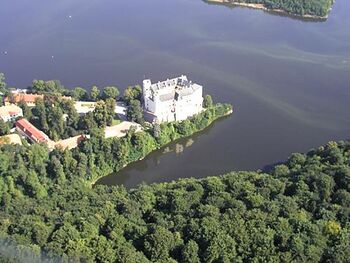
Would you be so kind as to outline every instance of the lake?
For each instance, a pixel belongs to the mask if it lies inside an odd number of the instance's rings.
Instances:
[[[292,152],[304,152],[332,140],[350,139],[350,15],[350,2],[346,0],[337,0],[328,20],[324,22],[311,22],[240,7],[230,8],[223,6],[208,4],[200,0],[156,0],[150,1],[74,0],[47,1],[3,0],[0,12],[1,33],[0,42],[0,71],[6,74],[8,85],[23,88],[30,84],[33,79],[59,79],[67,87],[81,86],[85,87],[115,85],[123,89],[128,85],[139,84],[146,77],[156,81],[186,73],[190,79],[203,85],[205,93],[211,94],[216,102],[228,102],[234,105],[235,113],[231,116],[220,120],[204,131],[191,137],[175,142],[164,148],[154,152],[144,159],[129,166],[118,173],[101,179],[98,183],[111,185],[123,184],[127,187],[133,187],[142,182],[150,183],[168,181],[183,177],[201,177],[220,174],[230,171],[262,169],[271,164],[285,160]]]

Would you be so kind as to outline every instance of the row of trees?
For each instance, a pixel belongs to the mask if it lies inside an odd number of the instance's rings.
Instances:
[[[90,91],[90,92],[85,89],[81,87],[76,87],[73,89],[68,89],[63,86],[58,80],[51,80],[47,81],[41,80],[33,80],[32,84],[29,88],[31,92],[38,94],[59,94],[67,96],[72,96],[76,100],[87,100],[94,101],[112,99],[116,100],[120,93],[118,88],[114,86],[108,86],[101,90],[97,86],[93,86]]]
[[[128,191],[122,187],[97,186],[92,189],[80,181],[71,179],[77,176],[78,170],[83,175],[92,159],[88,158],[98,150],[94,147],[86,145],[80,160],[75,160],[74,153],[67,151],[63,154],[55,152],[50,156],[38,144],[29,147],[7,146],[0,148],[0,176],[1,202],[0,221],[1,247],[6,248],[0,251],[3,262],[12,262],[13,258],[27,262],[38,262],[43,259],[51,259],[61,262],[239,262],[347,262],[349,258],[350,234],[350,142],[331,143],[305,154],[293,154],[284,164],[278,165],[269,173],[257,172],[241,172],[203,179],[183,179],[176,182],[140,186]],[[150,134],[129,134],[128,139],[137,149],[145,149],[151,141]],[[113,154],[125,146],[124,142],[113,141]],[[93,156],[101,168],[104,164],[100,153]],[[10,149],[16,155],[8,154]],[[9,242],[9,237],[17,243]],[[50,172],[45,174],[47,168]]]

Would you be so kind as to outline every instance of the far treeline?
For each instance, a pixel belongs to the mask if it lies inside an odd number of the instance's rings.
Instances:
[[[238,3],[259,4],[263,4],[267,9],[274,10],[281,10],[287,13],[302,16],[309,16],[320,17],[324,18],[327,17],[330,10],[335,0],[223,0],[222,3]],[[207,2],[220,2],[222,1],[211,0],[207,0]]]

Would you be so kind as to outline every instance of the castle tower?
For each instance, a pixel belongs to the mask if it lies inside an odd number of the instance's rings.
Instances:
[[[151,84],[152,86],[151,81],[150,79],[147,79],[143,80],[143,91],[142,89],[143,96],[143,100],[144,108],[149,111],[150,110],[152,110],[152,105],[154,106],[150,98],[151,98],[152,95]]]
[[[151,81],[150,79],[146,79],[144,80],[143,81],[143,95],[144,99],[151,96]]]

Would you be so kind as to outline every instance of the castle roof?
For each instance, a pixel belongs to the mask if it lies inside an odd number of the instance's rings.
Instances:
[[[151,85],[151,89],[153,93],[154,96],[159,96],[160,101],[178,100],[179,98],[193,94],[196,90],[200,88],[201,86],[190,81],[188,81],[187,77],[184,75],[181,76],[173,79],[169,79],[161,82],[155,83]]]

